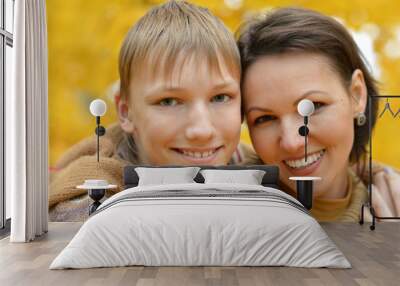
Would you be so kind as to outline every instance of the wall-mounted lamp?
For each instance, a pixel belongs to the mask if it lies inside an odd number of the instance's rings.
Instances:
[[[313,181],[322,179],[319,177],[304,177],[291,177],[288,179],[296,181],[297,198],[309,211],[312,207],[313,197]],[[300,115],[304,117],[304,124],[299,128],[298,132],[301,136],[305,137],[305,162],[307,162],[307,144],[309,131],[308,126],[308,117],[311,116],[314,111],[314,105],[312,101],[307,99],[303,99],[298,103],[297,110]]]
[[[102,126],[100,124],[100,117],[104,115],[106,113],[107,107],[106,102],[100,99],[96,99],[91,102],[90,107],[90,111],[92,115],[96,117],[96,122],[97,126],[95,130],[95,132],[97,136],[97,162],[99,162],[99,137],[104,135],[106,133],[106,129]]]
[[[89,215],[95,212],[100,205],[100,201],[104,196],[107,189],[110,189],[118,187],[116,185],[112,185],[107,182],[107,180],[95,179],[89,179],[85,180],[84,184],[77,186],[78,189],[84,189],[88,191],[89,197],[93,199],[94,202],[89,206]],[[107,107],[106,102],[100,99],[96,99],[91,102],[89,108],[92,115],[96,117],[96,127],[95,132],[97,136],[97,162],[99,162],[99,137],[104,135],[106,133],[106,129],[100,125],[100,117],[106,113]]]

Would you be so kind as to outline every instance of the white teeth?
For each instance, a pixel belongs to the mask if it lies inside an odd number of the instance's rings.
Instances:
[[[322,150],[318,152],[308,156],[307,158],[307,162],[305,162],[305,157],[299,160],[284,160],[284,161],[289,167],[294,168],[301,168],[306,167],[312,164],[321,158],[325,152],[325,150]]]
[[[185,155],[188,156],[195,158],[203,158],[211,156],[212,154],[216,152],[216,149],[215,149],[213,150],[212,150],[204,152],[195,152],[183,150],[180,151]]]

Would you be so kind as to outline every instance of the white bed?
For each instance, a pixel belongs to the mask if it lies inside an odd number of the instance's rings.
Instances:
[[[277,189],[256,185],[187,183],[177,184],[133,187],[121,192],[106,200],[92,216],[87,220],[73,239],[51,264],[50,269],[107,267],[135,265],[158,266],[275,266],[350,268],[350,264],[341,252],[330,239],[317,222],[298,201]]]

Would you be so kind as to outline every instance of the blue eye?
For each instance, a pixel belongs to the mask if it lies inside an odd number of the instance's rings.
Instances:
[[[165,98],[161,100],[160,100],[158,104],[162,106],[175,106],[179,103],[178,102],[176,99],[172,98]]]
[[[275,118],[277,117],[270,115],[262,115],[264,116],[257,117],[254,121],[254,125],[256,125],[264,123],[269,121],[277,119]]]
[[[231,97],[229,95],[225,94],[221,94],[217,95],[213,97],[212,97],[211,101],[214,102],[228,102],[226,101],[230,100]]]

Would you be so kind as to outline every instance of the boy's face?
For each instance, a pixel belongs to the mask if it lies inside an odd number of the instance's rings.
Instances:
[[[131,117],[131,127],[123,129],[132,132],[141,158],[146,163],[156,165],[176,164],[181,165],[215,165],[228,163],[239,142],[241,121],[240,104],[240,74],[229,70],[227,66],[220,60],[220,72],[215,68],[210,67],[207,60],[196,60],[193,56],[179,62],[179,56],[170,78],[161,73],[152,74],[145,71],[130,84],[129,97],[129,110]]]

